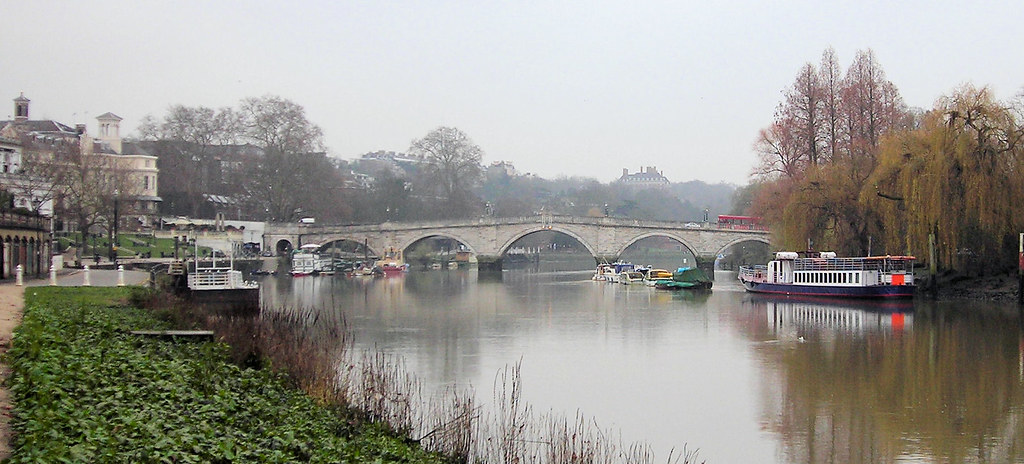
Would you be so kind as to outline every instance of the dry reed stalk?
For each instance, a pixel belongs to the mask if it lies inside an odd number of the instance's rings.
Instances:
[[[394,431],[410,438],[414,430],[415,408],[421,404],[421,386],[417,379],[406,371],[404,361],[399,357],[378,352],[364,354],[358,368],[353,389],[354,394],[349,397],[351,405],[367,413],[371,420],[388,423]]]
[[[430,427],[429,431],[421,431],[419,441],[425,449],[444,454],[454,461],[460,463],[469,463],[472,456],[473,444],[478,437],[479,411],[474,402],[474,394],[470,391],[461,393],[453,388],[446,388],[443,393],[434,396],[419,423]]]
[[[321,320],[322,311],[307,308],[270,311],[264,309],[258,318],[202,314],[184,304],[174,310],[179,321],[200,321],[218,334],[218,338],[234,348],[236,360],[259,358],[267,360],[272,368],[282,370],[301,388],[317,399],[346,411],[359,411],[360,420],[383,421],[394,431],[421,443],[425,449],[446,455],[454,462],[501,462],[507,464],[547,463],[555,464],[654,463],[656,458],[649,445],[637,442],[624,447],[621,441],[602,431],[593,420],[588,421],[578,411],[573,420],[551,414],[536,418],[530,405],[522,400],[521,361],[500,371],[495,378],[493,411],[486,413],[474,402],[474,394],[449,388],[426,402],[422,399],[420,382],[408,371],[402,357],[378,352],[354,353],[352,336],[343,320]],[[671,452],[666,462],[670,464],[688,464],[697,462],[697,451],[688,451],[684,446],[682,454]]]

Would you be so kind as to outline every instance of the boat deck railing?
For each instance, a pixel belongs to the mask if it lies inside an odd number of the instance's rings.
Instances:
[[[189,288],[193,290],[205,290],[247,288],[257,284],[244,281],[241,271],[233,270],[228,271],[202,272],[189,273],[187,281]]]
[[[802,258],[794,260],[793,271],[865,271],[898,272],[903,271],[912,272],[913,258],[901,257],[863,257],[859,258]]]

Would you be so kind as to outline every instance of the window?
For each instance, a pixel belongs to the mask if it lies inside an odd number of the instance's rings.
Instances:
[[[150,180],[149,176],[145,176],[143,177],[144,181],[144,185],[143,186],[144,190],[149,190],[150,187],[148,186],[150,185],[149,178]]]

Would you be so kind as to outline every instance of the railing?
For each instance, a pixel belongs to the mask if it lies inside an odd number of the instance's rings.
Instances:
[[[740,266],[738,274],[739,279],[754,282],[763,283],[767,282],[768,272],[767,266],[763,265],[756,265],[752,266]]]
[[[720,228],[714,223],[700,223],[698,227],[694,227],[692,222],[655,220],[614,217],[566,216],[568,215],[543,214],[535,216],[511,217],[486,217],[459,219],[450,221],[388,222],[381,224],[359,224],[337,225],[315,224],[296,224],[290,223],[285,226],[305,231],[323,231],[338,228],[345,228],[365,231],[382,230],[402,230],[469,227],[532,224],[542,224],[550,226],[565,225],[589,225],[691,230],[705,230],[709,231],[730,230],[745,232],[767,233],[767,228]]]
[[[794,260],[794,271],[861,271],[865,270],[889,272],[898,271],[912,271],[913,259],[904,257],[869,257],[867,258],[806,258]]]
[[[191,290],[233,289],[254,287],[258,284],[246,282],[243,279],[241,271],[233,270],[228,271],[198,272],[188,274],[188,285]]]

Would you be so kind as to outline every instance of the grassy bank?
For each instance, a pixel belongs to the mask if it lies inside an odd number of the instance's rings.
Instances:
[[[12,463],[49,462],[441,462],[440,458],[403,439],[393,437],[380,423],[352,421],[349,413],[316,401],[270,369],[241,368],[229,361],[229,353],[224,344],[142,338],[128,334],[129,329],[167,329],[167,323],[127,304],[130,290],[114,288],[40,288],[27,289],[24,321],[16,332],[8,360],[13,371],[9,381],[15,406]]]

